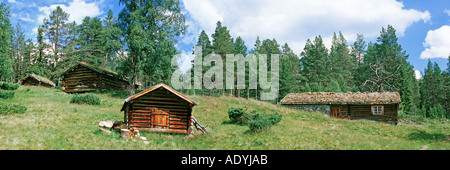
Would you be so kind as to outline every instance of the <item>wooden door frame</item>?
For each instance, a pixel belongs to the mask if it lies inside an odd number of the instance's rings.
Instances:
[[[339,105],[330,105],[330,116],[333,118],[339,118],[341,110],[341,106]],[[336,110],[337,113],[334,115],[333,111]]]

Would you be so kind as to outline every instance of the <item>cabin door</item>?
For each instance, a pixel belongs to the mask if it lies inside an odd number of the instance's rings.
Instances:
[[[331,117],[334,118],[338,118],[339,116],[340,110],[340,106],[331,106],[330,111],[331,109]]]
[[[169,111],[167,110],[163,110],[156,109],[152,110],[151,120],[151,124],[152,128],[168,129],[169,127]]]

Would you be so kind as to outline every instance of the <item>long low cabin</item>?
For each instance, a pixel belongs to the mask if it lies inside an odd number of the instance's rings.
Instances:
[[[371,120],[381,122],[392,124],[398,124],[398,116],[399,104],[401,101],[399,93],[397,92],[369,93],[334,93],[290,93],[281,100],[280,104],[289,107],[309,111],[315,111],[324,112],[335,118],[339,118],[356,120],[361,119]]]
[[[166,132],[187,134],[191,123],[192,107],[197,105],[197,103],[181,94],[165,84],[161,83],[126,99],[122,108],[121,111],[124,111],[124,121],[127,125],[128,128],[136,128],[140,130],[156,132]]]
[[[68,69],[66,72],[62,73],[63,82],[62,83],[63,87],[62,88],[63,91],[69,93],[77,93],[90,92],[104,90],[112,90],[129,89],[129,82],[126,80],[119,77],[118,73],[107,69],[101,68],[97,68],[85,62],[81,62]]]
[[[55,87],[55,83],[54,83],[50,80],[44,77],[34,74],[29,74],[20,80],[19,83],[23,86],[38,86],[50,88]]]

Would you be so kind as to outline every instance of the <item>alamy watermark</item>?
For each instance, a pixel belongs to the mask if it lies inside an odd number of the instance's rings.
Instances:
[[[248,89],[257,89],[259,83],[259,89],[263,90],[260,96],[260,100],[274,100],[278,97],[279,89],[279,54],[271,54],[271,58],[269,62],[268,59],[267,54],[249,54],[245,57],[241,54],[226,54],[225,61],[223,61],[220,55],[213,53],[209,54],[202,58],[202,49],[199,45],[194,48],[194,59],[193,74],[189,71],[182,75],[179,67],[172,75],[171,80],[171,84],[174,89],[201,89],[246,89],[246,70],[245,63],[248,63]],[[172,62],[172,66],[177,66],[177,57],[173,57]],[[210,68],[203,73],[203,67],[207,67]],[[224,63],[225,65],[225,82],[224,79]],[[268,72],[269,66],[270,63],[270,72]]]

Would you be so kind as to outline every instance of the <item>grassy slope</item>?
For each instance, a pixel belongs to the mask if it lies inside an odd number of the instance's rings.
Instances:
[[[73,149],[77,150],[92,149],[143,149],[147,150],[162,149],[188,149],[245,149],[285,149],[289,150],[296,149],[407,149],[415,150],[422,149],[429,149],[450,150],[450,142],[445,135],[450,135],[450,124],[405,124],[401,123],[397,126],[367,121],[353,121],[330,118],[320,113],[298,111],[254,100],[239,99],[228,97],[213,98],[193,96],[190,97],[200,104],[194,108],[194,115],[201,123],[209,129],[212,135],[195,135],[195,139],[188,139],[181,135],[173,135],[154,133],[140,133],[147,138],[150,144],[145,144],[139,140],[125,140],[120,138],[118,132],[108,136],[98,132],[98,122],[105,120],[123,120],[123,115],[120,111],[124,98],[112,97],[107,94],[94,94],[101,98],[102,102],[100,106],[69,104],[71,95],[56,89],[49,89],[37,87],[21,87],[17,90],[15,99],[0,101],[8,103],[21,103],[29,107],[25,114],[5,115],[0,115],[0,149]],[[228,107],[243,107],[252,110],[264,111],[268,113],[277,112],[283,115],[282,121],[265,132],[261,133],[250,133],[248,127],[229,123],[227,113]]]

